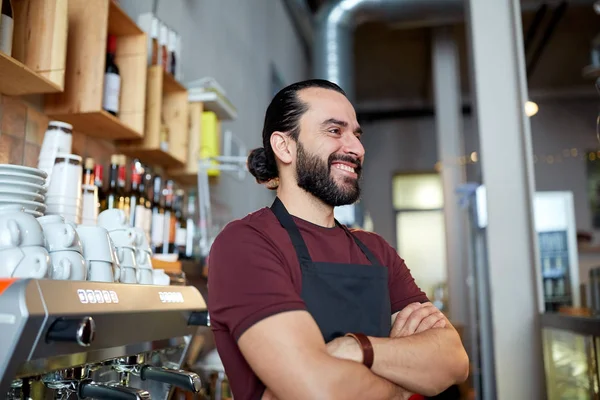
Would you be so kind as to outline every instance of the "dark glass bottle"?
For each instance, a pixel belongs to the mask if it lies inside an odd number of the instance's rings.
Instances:
[[[119,166],[119,159],[118,155],[112,155],[111,157],[109,173],[109,178],[107,187],[105,193],[101,202],[101,211],[109,209],[118,208],[120,193],[118,184]]]
[[[164,225],[164,213],[165,215],[164,205],[161,194],[162,184],[161,176],[154,176],[152,198],[152,213],[151,236],[151,246],[154,253],[157,254],[162,252]]]
[[[187,227],[187,222],[184,213],[184,206],[185,192],[180,189],[175,192],[174,206],[175,216],[176,221],[175,234],[175,245],[174,252],[178,254],[180,259],[186,259]]]
[[[174,183],[172,180],[168,180],[163,191],[164,197],[164,224],[163,237],[162,254],[174,253],[175,241],[176,225],[175,212],[173,207],[174,191]]]
[[[109,34],[108,39],[104,81],[103,104],[103,109],[116,117],[119,112],[119,103],[121,83],[120,71],[115,62],[116,46],[116,37]]]

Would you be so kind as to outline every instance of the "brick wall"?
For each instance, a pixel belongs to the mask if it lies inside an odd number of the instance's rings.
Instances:
[[[37,167],[38,158],[45,131],[50,119],[34,105],[21,98],[0,95],[0,163],[9,163]],[[97,163],[102,163],[107,168],[111,156],[115,151],[115,147],[112,142],[87,136],[74,132],[73,137],[73,153],[84,157],[93,157]]]

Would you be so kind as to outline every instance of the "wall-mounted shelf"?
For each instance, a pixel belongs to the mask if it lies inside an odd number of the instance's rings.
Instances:
[[[65,67],[67,36],[67,0],[21,0],[13,1],[14,17],[14,30],[12,52],[11,57],[0,52],[0,93],[8,95],[23,95],[61,92],[64,87]]]
[[[196,102],[188,104],[189,118],[189,125],[187,153],[186,162],[184,168],[173,168],[168,170],[167,174],[180,184],[185,185],[194,186],[198,185],[198,158],[200,147],[200,142],[202,127],[202,115],[204,108],[203,103]]]
[[[190,90],[189,98],[189,102],[200,102],[204,104],[204,111],[211,111],[215,113],[219,120],[232,120],[237,118],[237,111],[229,101],[215,92],[209,91],[202,91]]]
[[[131,139],[143,137],[145,117],[145,108],[147,61],[146,35],[113,0],[68,0],[68,16],[69,32],[67,44],[67,56],[64,93],[46,95],[45,111],[50,117],[71,123],[76,131],[92,136],[115,139]],[[121,77],[121,88],[119,113],[116,118],[102,109],[102,102],[107,39],[109,34],[117,37],[117,49],[115,62],[119,68]]]
[[[62,88],[29,68],[17,60],[0,52],[0,94],[20,96],[22,95],[61,92]]]
[[[182,167],[185,163],[187,158],[188,138],[189,133],[188,124],[188,113],[187,92],[185,88],[175,80],[160,66],[148,67],[146,88],[145,133],[142,139],[136,140],[119,141],[117,144],[119,151],[128,156],[137,158],[146,163],[168,167]],[[168,144],[161,143],[161,126],[163,120],[169,131]]]

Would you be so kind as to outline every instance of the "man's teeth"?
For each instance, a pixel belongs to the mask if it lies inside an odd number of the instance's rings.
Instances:
[[[355,172],[354,168],[351,167],[343,164],[335,164],[335,167],[339,169],[340,169],[354,173]]]

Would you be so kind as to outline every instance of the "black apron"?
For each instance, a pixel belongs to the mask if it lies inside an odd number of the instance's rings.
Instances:
[[[326,343],[347,333],[361,333],[375,337],[388,337],[391,329],[391,308],[388,285],[388,269],[380,264],[377,259],[366,246],[345,227],[336,220],[335,223],[351,236],[372,265],[347,264],[324,262],[313,262],[298,228],[282,202],[277,197],[270,208],[289,235],[296,252],[300,265],[302,276],[302,287],[301,296],[307,308],[319,327]]]

